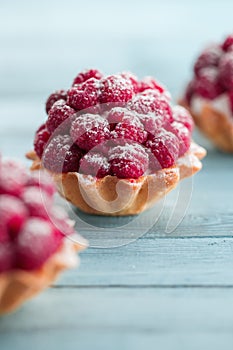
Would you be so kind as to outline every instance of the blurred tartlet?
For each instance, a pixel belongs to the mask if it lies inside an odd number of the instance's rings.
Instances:
[[[71,88],[67,91],[61,90],[52,94],[46,102],[47,120],[36,132],[34,143],[34,151],[28,153],[27,157],[33,161],[31,169],[45,168],[53,176],[60,194],[77,207],[87,213],[102,215],[132,215],[137,214],[150,207],[178,184],[181,179],[192,175],[201,169],[201,160],[205,155],[205,150],[192,142],[191,137],[193,122],[189,113],[185,108],[171,105],[169,92],[157,81],[151,77],[147,77],[140,81],[132,73],[123,73],[104,77],[98,70],[93,69],[78,74]]]
[[[64,211],[60,208],[53,205],[54,184],[47,174],[37,173],[29,174],[22,165],[11,160],[0,161],[0,315],[14,310],[27,300],[47,287],[54,281],[62,270],[75,267],[78,263],[77,251],[84,249],[86,245],[85,241],[75,233],[72,223]]]
[[[192,115],[197,126],[218,148],[224,151],[233,153],[233,35],[229,35],[222,43],[209,46],[203,51],[197,59],[194,66],[194,74],[193,78],[187,87],[183,99],[179,102],[188,109]]]

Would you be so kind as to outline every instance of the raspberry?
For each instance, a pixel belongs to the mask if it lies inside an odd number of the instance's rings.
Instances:
[[[99,144],[93,148],[92,147],[91,153],[98,153],[102,155],[108,159],[109,150],[117,144],[116,140],[112,139],[110,139],[106,141],[100,144]]]
[[[139,85],[138,79],[135,75],[130,72],[124,72],[120,74],[121,76],[132,83],[133,87],[134,93],[138,93],[139,92],[138,87],[138,83]]]
[[[15,255],[14,250],[14,245],[9,242],[7,243],[0,243],[0,273],[5,272],[11,270],[14,266]]]
[[[172,111],[170,106],[168,102],[163,96],[149,92],[148,94],[139,94],[134,97],[128,104],[129,109],[133,110],[140,114],[148,114],[152,112],[162,117],[165,123],[168,122],[172,121]]]
[[[76,110],[82,110],[97,105],[99,96],[99,90],[100,84],[99,80],[98,80],[94,78],[90,78],[90,79],[78,85],[73,86],[68,92],[67,104]]]
[[[103,76],[101,72],[100,72],[96,69],[90,69],[79,73],[75,78],[73,82],[73,85],[80,84],[90,79],[90,78],[94,78],[98,80],[100,80]]]
[[[147,137],[147,133],[144,129],[143,125],[140,120],[136,116],[132,115],[127,115],[123,117],[121,122],[116,125],[115,129],[112,133],[112,137],[115,139],[121,139],[126,140],[124,141],[131,140],[139,143],[143,143],[145,142]]]
[[[1,163],[0,166],[0,195],[3,194],[7,194],[15,196],[19,196],[22,192],[23,188],[27,181],[28,177],[27,171],[25,169],[21,164],[19,164],[12,160],[7,160]]]
[[[87,174],[95,176],[98,178],[101,178],[107,175],[109,175],[110,165],[107,158],[102,155],[101,153],[97,153],[91,152],[92,153],[88,153],[81,159],[80,164],[79,172],[83,174]]]
[[[225,40],[222,45],[222,48],[225,52],[230,51],[233,49],[233,34],[232,34],[228,36]]]
[[[73,140],[79,147],[87,151],[91,150],[95,146],[109,139],[110,135],[110,129],[108,121],[99,115],[89,114],[84,114],[79,116],[72,122],[71,127],[70,133]]]
[[[222,52],[221,48],[218,46],[214,45],[206,49],[198,58],[194,66],[194,71],[197,77],[198,75],[199,77],[200,70],[207,67],[217,67],[219,63],[220,57],[221,59]]]
[[[134,88],[132,83],[131,81],[126,79],[120,75],[113,75],[102,79],[101,82],[100,91],[101,91],[99,99],[100,99],[100,103],[122,103],[126,102],[132,98],[134,92]]]
[[[48,210],[50,210],[52,205],[52,198],[47,195],[44,191],[37,187],[32,186],[28,186],[30,187],[25,188],[23,193],[21,197],[28,209],[30,214],[30,216],[37,217],[45,218],[45,220],[48,216]]]
[[[56,228],[62,233],[67,236],[71,235],[75,233],[74,226],[74,222],[72,222],[69,218],[67,214],[63,209],[63,208],[57,206],[53,206],[53,207],[49,213],[49,218],[50,216],[51,221]]]
[[[66,101],[67,97],[67,92],[64,90],[60,90],[56,91],[49,96],[46,102],[46,109],[47,115],[49,111],[55,102],[59,100],[63,100]]]
[[[0,186],[2,191],[0,193],[0,272],[6,271],[19,268],[28,270],[39,268],[60,246],[65,234],[73,234],[74,230],[67,216],[62,210],[52,206],[52,196],[54,189],[51,180],[46,180],[44,172],[39,183],[39,173],[27,174],[26,169],[19,164],[12,161],[6,161],[2,162],[0,158]],[[17,187],[12,181],[7,182],[12,175],[17,181]],[[42,193],[46,204],[46,209],[42,200]],[[6,185],[3,188],[2,184]]]
[[[8,233],[13,237],[18,234],[19,231],[22,226],[26,220],[28,216],[28,210],[27,208],[21,200],[13,196],[5,194],[6,195],[0,195],[0,203],[1,223],[2,225],[7,228]]]
[[[182,124],[191,132],[192,132],[194,125],[193,119],[192,118],[190,114],[187,109],[181,106],[177,105],[173,107],[173,118],[175,122],[178,122]]]
[[[150,113],[149,113],[145,115],[140,115],[140,119],[143,124],[146,131],[151,134],[157,134],[161,127],[165,125],[167,125],[166,124],[162,116],[158,114]]]
[[[3,221],[2,219],[0,222],[0,246],[2,242],[3,243],[4,243],[9,241],[10,239],[10,238],[7,227]],[[1,266],[1,262],[0,264]]]
[[[57,130],[58,130],[60,134],[61,132],[64,133],[69,132],[71,121],[71,117],[76,113],[74,109],[68,106],[64,100],[58,100],[58,101],[54,103],[49,112],[48,118],[46,124],[47,128],[50,133],[52,133]]]
[[[231,106],[232,115],[233,113],[233,92],[232,90],[229,94],[230,108]]]
[[[148,156],[144,148],[138,144],[133,143],[127,144],[115,146],[110,151],[109,158],[111,166],[111,173],[119,178],[134,178],[136,179],[141,176],[145,173],[148,167]]]
[[[209,99],[213,99],[220,95],[223,91],[223,90],[219,82],[219,80],[218,69],[217,69],[213,67],[208,67],[210,68],[203,68],[200,72],[199,70],[199,75],[195,83],[195,85],[196,93],[203,97],[204,98]]]
[[[67,236],[72,235],[75,233],[74,226],[74,222],[70,220],[70,219],[66,212],[60,207],[55,205],[50,211],[49,214],[50,220],[53,224],[59,231]]]
[[[43,154],[44,149],[51,135],[50,134],[47,129],[47,126],[44,124],[42,124],[36,132],[34,140],[34,149],[38,157],[41,158]]]
[[[63,237],[60,231],[55,228],[50,222],[44,219],[40,218],[30,218],[25,224],[22,229],[19,236],[17,237],[16,244],[17,242],[16,251],[17,267],[21,269],[28,270],[32,270],[40,268],[43,263],[56,251],[61,243],[62,237]]]
[[[109,112],[107,116],[108,121],[110,125],[111,129],[114,129],[116,124],[121,122],[124,116],[128,114],[131,115],[132,113],[128,109],[121,107],[113,107]]]
[[[38,173],[32,173],[28,180],[26,184],[26,186],[32,186],[37,187],[41,189],[45,192],[47,193],[47,195],[51,197],[55,192],[55,187],[53,182],[49,175],[44,173],[41,171]]]
[[[74,172],[78,171],[79,167],[79,161],[83,154],[81,150],[79,149],[77,145],[73,144],[73,142],[69,135],[58,135],[52,139],[46,148],[44,152],[43,159],[43,163],[44,167],[53,172],[60,173]]]
[[[139,115],[134,111],[129,110],[128,108],[120,107],[115,107],[111,109],[110,110],[106,116],[110,125],[110,130],[114,130],[116,126],[116,124],[122,122],[122,119],[125,117],[134,118],[135,116],[139,118]]]
[[[220,61],[219,68],[219,78],[222,85],[225,89],[229,90],[233,90],[233,52],[229,52],[225,54]]]
[[[176,121],[171,124],[171,130],[177,137],[179,141],[179,156],[181,156],[185,154],[188,150],[190,148],[191,140],[191,136],[190,132],[187,127],[183,124],[179,122]]]
[[[163,130],[159,134],[155,135],[149,135],[148,139],[145,144],[145,145],[152,153],[156,159],[155,158],[154,164],[150,164],[153,170],[154,168],[157,160],[162,168],[168,168],[175,164],[176,161],[178,157],[179,151],[179,142],[177,137],[171,132]]]
[[[166,89],[162,85],[162,84],[156,81],[153,77],[148,76],[139,82],[138,90],[139,92],[143,92],[148,89],[156,90],[160,93],[164,93]]]

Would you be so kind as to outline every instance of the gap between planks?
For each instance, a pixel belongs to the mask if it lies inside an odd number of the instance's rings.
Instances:
[[[133,285],[127,284],[113,284],[111,285],[54,285],[49,287],[52,289],[188,289],[192,288],[199,289],[233,289],[233,284],[229,284],[223,285],[219,284],[211,284],[207,285],[197,284],[182,284],[178,285],[172,284],[153,284],[149,285],[131,284]]]

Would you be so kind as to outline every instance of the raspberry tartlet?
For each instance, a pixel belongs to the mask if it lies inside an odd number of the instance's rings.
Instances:
[[[77,251],[84,249],[86,244],[84,240],[75,233],[72,223],[64,211],[60,208],[53,205],[54,184],[47,174],[37,173],[29,174],[23,166],[11,160],[0,160],[0,314],[10,312],[14,310],[27,300],[51,284],[62,270],[76,266],[78,262]]]
[[[224,151],[233,153],[233,35],[229,35],[222,43],[209,46],[200,54],[196,61],[193,69],[194,73],[193,78],[186,88],[185,95],[180,103],[189,109],[197,126],[218,148]]]
[[[205,150],[192,142],[191,137],[193,126],[193,121],[188,111],[180,106],[172,106],[169,92],[157,81],[150,76],[140,80],[134,75],[128,72],[108,76],[104,76],[98,70],[93,69],[77,74],[69,91],[59,90],[50,95],[46,103],[47,119],[37,130],[34,141],[34,151],[28,153],[27,157],[33,161],[32,170],[44,168],[52,174],[61,195],[84,212],[92,214],[120,216],[137,214],[150,207],[170,191],[175,188],[181,179],[191,176],[201,169],[201,159],[206,155]]]

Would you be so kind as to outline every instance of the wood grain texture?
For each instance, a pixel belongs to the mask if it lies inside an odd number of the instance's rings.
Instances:
[[[15,345],[20,350],[32,345],[35,350],[44,348],[55,349],[114,349],[152,349],[156,348],[163,349],[196,349],[205,347],[207,349],[219,349],[224,343],[224,349],[231,349],[233,344],[233,315],[231,306],[233,301],[232,289],[223,290],[215,289],[150,289],[142,291],[141,289],[94,289],[90,290],[85,288],[80,290],[49,290],[32,301],[15,314],[0,320],[0,327],[1,349],[15,350]]]
[[[233,261],[233,238],[194,238],[178,239],[180,238],[166,239],[162,238],[148,239],[144,238],[124,247],[109,249],[89,249],[81,254],[81,265],[78,271],[77,270],[69,271],[57,282],[56,286],[101,286],[105,287],[110,286],[128,286],[132,288],[134,286],[199,286],[226,286],[233,285],[233,275],[232,271]]]

